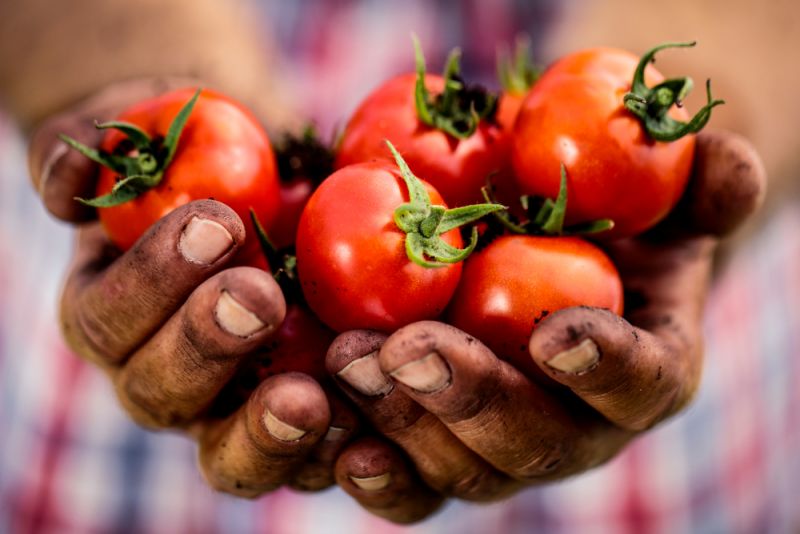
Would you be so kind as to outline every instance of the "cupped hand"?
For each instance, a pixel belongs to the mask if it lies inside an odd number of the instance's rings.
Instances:
[[[60,320],[67,343],[79,355],[102,368],[112,380],[121,403],[136,422],[151,429],[181,429],[198,441],[201,468],[212,487],[240,496],[253,497],[285,484],[307,490],[321,489],[334,483],[334,462],[357,430],[358,420],[347,405],[308,376],[297,373],[282,374],[260,383],[244,402],[232,403],[222,392],[251,353],[266,342],[283,321],[287,309],[281,292],[270,273],[251,267],[229,267],[243,243],[246,229],[238,216],[224,204],[205,199],[182,206],[162,218],[124,255],[110,244],[98,222],[86,222],[79,228],[75,257],[62,294]],[[80,105],[44,122],[31,139],[29,158],[32,178],[47,208],[57,217],[73,222],[91,221],[96,214],[73,200],[75,196],[92,196],[97,168],[88,159],[67,148],[57,135],[64,133],[88,145],[96,147],[102,134],[94,128],[94,120],[111,118],[129,104],[192,83],[186,80],[143,80],[114,85]]]
[[[528,485],[537,484],[579,473],[605,462],[619,452],[632,438],[685,407],[698,389],[702,364],[702,314],[712,270],[713,256],[719,238],[733,230],[755,210],[763,198],[765,183],[764,167],[748,142],[730,133],[714,132],[699,134],[693,179],[682,202],[662,225],[641,237],[607,244],[607,250],[619,268],[626,291],[625,319],[602,309],[575,307],[555,312],[537,326],[528,344],[533,361],[560,387],[543,388],[491,352],[480,341],[451,326],[431,321],[412,324],[388,336],[363,330],[342,334],[330,348],[326,364],[343,390],[375,428],[403,450],[419,476],[416,486],[436,495],[481,501],[501,499]],[[406,469],[400,459],[361,472],[361,476],[379,477],[391,472],[393,480]],[[368,497],[345,481],[342,486],[363,504]],[[356,463],[338,462],[337,477],[343,478]],[[385,493],[392,491],[391,482],[381,489]]]

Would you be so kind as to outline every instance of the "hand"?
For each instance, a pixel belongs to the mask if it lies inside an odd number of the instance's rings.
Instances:
[[[280,289],[268,273],[249,267],[227,268],[244,241],[244,225],[234,212],[222,204],[207,199],[182,206],[159,221],[124,255],[110,245],[97,222],[80,227],[75,258],[63,292],[60,317],[65,338],[76,353],[102,368],[112,380],[121,403],[135,421],[147,427],[182,429],[198,440],[201,468],[213,488],[250,498],[287,483],[302,489],[320,489],[334,483],[334,461],[357,428],[357,417],[340,399],[303,374],[283,374],[261,383],[243,404],[223,405],[226,397],[219,395],[254,349],[265,343],[284,319],[285,305]],[[92,196],[96,168],[88,159],[68,149],[56,136],[63,132],[91,146],[97,145],[102,134],[93,127],[93,120],[110,118],[128,104],[192,82],[184,80],[148,80],[115,85],[85,103],[45,122],[32,138],[29,157],[32,178],[48,209],[60,218],[74,222],[94,219],[94,212],[73,201],[74,196]]]
[[[627,311],[624,319],[603,310],[581,307],[564,309],[550,316],[535,329],[528,345],[534,362],[563,388],[548,390],[535,384],[472,337],[448,325],[430,321],[412,324],[389,336],[365,331],[347,332],[336,339],[328,352],[327,366],[345,392],[374,427],[405,451],[419,475],[418,488],[428,487],[441,495],[479,501],[500,499],[528,485],[546,482],[581,472],[607,461],[635,436],[685,407],[697,390],[702,362],[702,313],[718,238],[734,229],[756,209],[764,195],[765,175],[759,158],[747,142],[731,134],[718,132],[699,135],[694,178],[681,204],[665,222],[645,236],[608,244],[607,248],[619,269],[626,289]],[[405,472],[403,463],[385,463],[362,474],[376,476]],[[368,497],[345,482],[341,486],[362,504]]]

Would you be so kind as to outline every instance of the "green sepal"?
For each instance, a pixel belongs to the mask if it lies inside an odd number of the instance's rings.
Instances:
[[[444,90],[434,98],[431,98],[425,85],[425,62],[420,43],[416,36],[411,35],[415,51],[416,79],[414,99],[418,118],[423,124],[440,130],[456,139],[467,139],[476,131],[481,120],[493,121],[497,106],[497,96],[481,88],[468,86],[460,79],[460,50],[456,48],[449,54],[443,74],[444,82]]]
[[[624,95],[623,104],[629,111],[639,118],[645,130],[653,140],[667,142],[674,141],[688,134],[700,131],[707,123],[710,118],[712,108],[725,103],[724,100],[713,99],[710,87],[710,79],[706,82],[707,104],[697,112],[689,122],[678,121],[669,116],[668,112],[674,104],[680,107],[694,85],[690,77],[669,79],[651,88],[647,87],[644,81],[644,73],[647,65],[653,60],[656,53],[666,48],[685,47],[692,47],[696,45],[695,41],[682,43],[667,43],[654,47],[643,55],[636,68],[631,86],[631,91]]]
[[[149,135],[144,130],[133,124],[121,121],[109,121],[102,123],[95,121],[95,128],[102,130],[105,129],[116,129],[124,133],[138,150],[147,150],[150,148],[152,141]]]
[[[560,182],[559,191],[555,200],[548,198],[524,196],[520,197],[520,203],[529,216],[528,220],[518,221],[507,211],[494,213],[494,219],[502,228],[514,234],[527,235],[549,235],[553,236],[570,235],[583,235],[594,234],[610,230],[614,227],[614,222],[610,219],[602,219],[576,224],[565,228],[564,224],[566,216],[568,195],[567,170],[565,166],[562,162],[560,169]],[[482,190],[486,202],[492,202],[493,198],[489,189],[485,186]]]
[[[505,47],[498,50],[497,57],[497,74],[502,88],[509,93],[520,94],[526,93],[534,84],[541,75],[542,70],[532,61],[530,39],[525,36],[520,36],[516,40],[513,56]]]
[[[199,88],[188,102],[181,108],[168,129],[163,145],[167,152],[162,164],[162,169],[167,167],[171,162],[177,149],[178,143],[181,135],[195,104],[199,97],[202,90]]]
[[[72,197],[81,204],[97,208],[106,208],[116,206],[137,198],[142,192],[131,186],[114,187],[110,193],[90,199],[85,199],[78,197]]]
[[[566,168],[562,162],[560,169],[560,175],[561,173],[559,192],[556,200],[553,204],[546,219],[541,226],[542,231],[547,234],[552,234],[557,235],[562,233],[566,213],[567,203],[567,181]]]
[[[287,304],[299,304],[305,301],[297,275],[297,262],[294,247],[288,247],[280,250],[275,247],[269,238],[265,229],[256,215],[255,210],[251,207],[249,211],[249,216],[255,230],[262,253],[266,259],[273,276],[281,289]]]
[[[133,171],[138,162],[130,161],[134,158],[120,156],[95,149],[83,144],[76,140],[64,134],[59,134],[59,138],[69,146],[96,163],[106,167],[120,174],[128,174]]]
[[[391,142],[386,139],[386,144],[394,157],[408,191],[410,201],[399,206],[395,210],[393,216],[395,223],[400,230],[406,234],[405,241],[406,252],[409,260],[423,267],[435,268],[463,261],[474,250],[478,240],[477,229],[473,227],[471,240],[467,247],[460,249],[446,243],[441,237],[445,233],[475,221],[488,214],[506,208],[498,204],[479,204],[451,209],[431,205],[430,198],[423,184],[410,170],[408,166]]]

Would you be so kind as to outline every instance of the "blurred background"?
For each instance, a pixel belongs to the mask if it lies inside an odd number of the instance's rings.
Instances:
[[[661,41],[698,40],[695,49],[662,52],[656,65],[666,76],[692,75],[697,89],[686,102],[690,112],[701,107],[704,80],[711,77],[714,95],[728,102],[715,110],[709,127],[731,129],[749,138],[761,153],[771,181],[765,209],[731,240],[729,258],[712,288],[706,325],[708,347],[704,382],[700,396],[690,410],[644,437],[608,465],[556,486],[532,489],[511,500],[491,506],[451,504],[418,532],[800,532],[800,341],[800,197],[797,190],[800,153],[797,55],[800,50],[800,4],[792,0],[675,0],[657,3],[628,0],[302,1],[141,0],[137,2],[86,0],[56,3],[45,0],[3,0],[0,11],[0,532],[130,531],[175,533],[188,523],[192,532],[389,532],[401,529],[367,517],[338,489],[306,498],[285,490],[253,504],[212,494],[195,473],[192,444],[177,436],[148,434],[134,427],[116,406],[111,389],[100,374],[78,362],[61,344],[55,316],[59,284],[70,258],[72,228],[49,217],[27,181],[26,137],[36,123],[115,81],[145,75],[191,75],[244,100],[260,115],[272,136],[314,120],[323,136],[332,137],[365,95],[393,74],[413,70],[412,32],[421,38],[429,70],[439,72],[450,48],[461,47],[464,76],[496,89],[495,60],[498,47],[512,45],[517,35],[528,35],[536,62],[544,65],[566,53],[589,46],[617,46],[639,54]]]

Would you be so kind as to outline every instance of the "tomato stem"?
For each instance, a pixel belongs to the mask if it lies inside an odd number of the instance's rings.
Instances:
[[[651,88],[644,83],[644,73],[648,64],[653,61],[656,53],[667,48],[676,48],[695,47],[696,41],[680,43],[667,43],[656,46],[644,54],[638,64],[633,77],[631,91],[624,95],[623,103],[626,108],[640,119],[643,127],[650,137],[657,141],[671,142],[688,134],[698,132],[705,126],[710,118],[712,108],[725,103],[724,100],[713,100],[710,87],[710,80],[706,81],[707,104],[699,110],[689,122],[678,121],[669,116],[668,112],[674,104],[680,107],[693,86],[693,81],[689,77],[669,79]]]
[[[518,94],[524,94],[531,88],[541,75],[541,68],[534,64],[531,52],[531,42],[527,36],[521,35],[516,38],[513,56],[505,46],[497,50],[497,74],[502,88],[509,93]]]
[[[518,221],[506,210],[493,213],[494,218],[505,230],[514,234],[531,235],[549,235],[553,236],[568,235],[582,235],[598,233],[612,229],[614,225],[613,221],[609,219],[601,219],[564,227],[566,215],[568,195],[567,174],[566,166],[562,163],[560,169],[561,176],[559,191],[556,199],[524,196],[520,197],[520,202],[524,210],[528,213],[529,219],[524,221]],[[488,203],[493,201],[492,193],[489,188],[484,187],[481,192]]]
[[[418,119],[426,125],[436,128],[457,139],[468,139],[476,130],[481,120],[493,121],[497,108],[497,96],[481,87],[466,85],[460,76],[460,51],[457,47],[449,54],[443,74],[444,82],[444,90],[432,99],[425,84],[426,69],[424,56],[418,38],[414,35],[412,39],[415,51],[417,78],[415,88],[415,103]]]
[[[475,248],[478,238],[477,228],[473,227],[469,244],[463,250],[446,243],[441,236],[447,232],[473,222],[490,213],[505,209],[502,205],[493,203],[477,204],[451,209],[436,205],[431,205],[430,197],[422,182],[411,171],[405,161],[390,141],[386,140],[386,144],[393,155],[409,193],[409,201],[397,207],[394,213],[394,221],[398,228],[406,234],[405,243],[408,258],[415,263],[424,267],[435,268],[464,261]]]
[[[125,134],[127,140],[135,149],[132,155],[111,153],[89,147],[63,134],[58,136],[68,145],[93,161],[112,170],[121,175],[109,193],[92,199],[74,198],[83,204],[98,208],[113,207],[134,199],[146,191],[158,185],[163,178],[163,174],[175,155],[180,137],[202,89],[197,89],[192,98],[181,108],[170,126],[164,139],[152,139],[145,131],[133,124],[120,121],[111,121],[103,123],[95,122],[96,129],[115,129]]]

